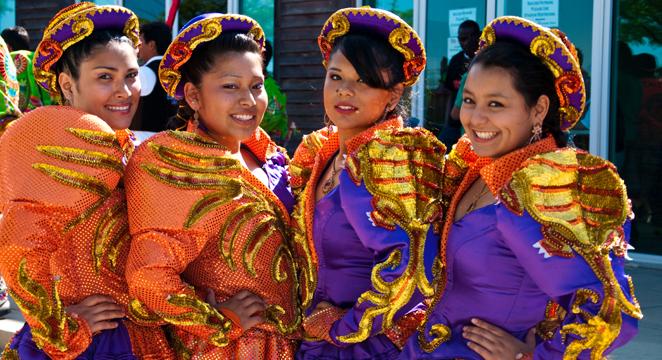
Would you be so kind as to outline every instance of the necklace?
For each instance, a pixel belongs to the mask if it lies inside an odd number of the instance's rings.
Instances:
[[[488,188],[486,183],[483,183],[481,190],[478,194],[469,205],[469,206],[465,212],[465,214],[470,212],[474,210],[478,202],[487,192]]]
[[[333,159],[331,176],[323,183],[322,188],[322,193],[325,195],[329,193],[335,186],[335,179],[336,175],[343,167],[337,170],[336,167],[336,161],[338,157],[339,153],[333,158]]]

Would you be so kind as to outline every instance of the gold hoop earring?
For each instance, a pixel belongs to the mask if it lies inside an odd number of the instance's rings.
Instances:
[[[325,112],[324,117],[324,124],[327,129],[327,132],[330,133],[332,132],[332,126],[334,125],[332,121]]]

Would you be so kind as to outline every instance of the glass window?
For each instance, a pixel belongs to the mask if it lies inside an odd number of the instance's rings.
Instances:
[[[662,254],[662,244],[659,240],[662,235],[662,193],[659,189],[659,177],[662,172],[662,75],[662,41],[659,36],[662,32],[659,1],[654,0],[632,1],[620,0],[614,2],[614,33],[612,47],[612,84],[609,158],[614,162],[625,181],[636,217],[632,223],[631,242],[638,252]]]
[[[179,30],[191,19],[200,14],[213,12],[226,13],[227,11],[227,0],[181,0],[179,10]]]
[[[413,0],[364,0],[362,3],[371,7],[376,8],[387,10],[397,15],[401,18],[411,26],[413,27]]]
[[[16,17],[15,16],[15,0],[2,0],[0,3],[0,30],[11,27],[15,26]]]
[[[459,122],[455,121],[456,124],[449,124],[448,117],[454,102],[459,81],[453,83],[453,90],[444,85],[448,74],[449,64],[453,56],[462,51],[458,38],[458,27],[465,20],[475,20],[481,29],[485,26],[486,12],[486,0],[465,0],[449,1],[427,0],[426,43],[427,63],[425,75],[425,111],[426,127],[439,135],[449,148],[455,143],[460,134]],[[465,68],[462,72],[467,72]]]
[[[274,45],[274,1],[270,0],[248,0],[240,2],[240,13],[249,16],[257,21],[262,27],[265,33],[265,38],[271,42],[272,46]],[[273,72],[273,60],[268,64],[267,69],[269,72]]]
[[[497,4],[497,15],[511,15],[523,17],[530,19],[548,27],[553,27],[561,29],[575,45],[579,53],[584,77],[587,87],[587,109],[579,123],[571,131],[571,137],[577,147],[588,150],[589,142],[591,64],[593,1],[561,0],[504,0]]]
[[[164,0],[124,0],[122,5],[132,10],[139,18],[141,23],[157,21],[164,21],[165,16],[164,13],[165,13]]]

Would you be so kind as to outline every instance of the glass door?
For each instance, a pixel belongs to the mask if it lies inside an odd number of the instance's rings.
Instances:
[[[631,242],[637,252],[649,253],[662,255],[662,242],[659,241],[662,236],[662,193],[659,189],[658,177],[662,174],[662,96],[662,41],[661,8],[658,1],[653,0],[633,1],[619,0],[614,2],[614,29],[612,39],[612,85],[609,152],[610,160],[615,163],[626,183],[634,212],[636,216],[632,224]]]

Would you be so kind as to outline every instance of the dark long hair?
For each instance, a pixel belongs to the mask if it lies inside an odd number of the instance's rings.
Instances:
[[[97,50],[111,42],[126,43],[133,47],[133,42],[119,30],[95,30],[89,36],[73,45],[65,50],[62,56],[55,65],[55,74],[59,77],[60,73],[65,72],[71,75],[74,80],[78,80],[80,76],[80,64]],[[60,101],[64,101],[63,93],[58,84],[58,90]]]
[[[200,44],[193,52],[191,57],[180,69],[182,77],[182,83],[190,82],[197,87],[200,86],[203,75],[211,70],[217,60],[224,55],[231,52],[240,52],[238,53],[251,52],[262,56],[260,45],[253,39],[244,33],[233,31],[223,33],[219,36],[211,41]],[[194,112],[187,103],[185,99],[180,99],[178,110],[176,117],[176,121],[170,121],[167,127],[172,129],[184,126],[193,116]]]
[[[367,33],[351,33],[338,38],[335,42],[330,56],[339,51],[345,56],[352,65],[360,78],[369,86],[375,88],[390,90],[396,85],[405,81],[405,76],[403,67],[404,61],[404,56],[393,48],[387,41],[380,37]],[[401,102],[391,111],[387,114],[387,118],[394,115],[406,116],[407,112],[407,107]]]
[[[540,96],[545,95],[550,99],[549,108],[542,125],[543,136],[552,135],[559,147],[566,147],[568,139],[567,133],[560,129],[560,115],[559,111],[560,103],[559,98],[556,92],[554,76],[550,69],[546,67],[540,59],[531,53],[529,49],[518,43],[510,42],[506,40],[499,40],[492,45],[480,51],[472,61],[469,68],[478,64],[484,67],[496,67],[503,68],[511,74],[515,89],[524,97],[527,107],[531,108],[536,104]]]

